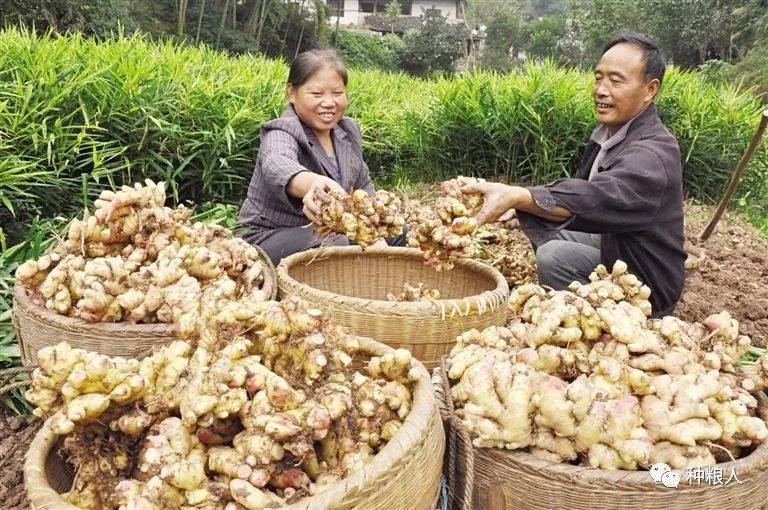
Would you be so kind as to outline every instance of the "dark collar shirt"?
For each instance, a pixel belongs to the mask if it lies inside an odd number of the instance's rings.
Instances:
[[[302,211],[302,201],[288,195],[287,186],[292,177],[304,170],[330,177],[340,184],[348,193],[359,188],[371,193],[375,192],[368,168],[363,159],[361,131],[357,122],[345,116],[332,131],[336,160],[330,158],[312,130],[300,120],[290,105],[280,118],[264,123],[260,131],[260,149],[245,201],[241,209],[239,220],[246,228],[249,242],[259,243],[268,232],[275,229],[307,225],[309,221]]]
[[[557,180],[547,185],[529,188],[538,206],[549,212],[559,205],[572,212],[572,216],[562,223],[551,222],[535,215],[518,212],[521,226],[536,247],[551,239],[563,228],[600,235],[601,262],[610,270],[616,260],[620,259],[627,263],[630,271],[651,288],[652,293],[650,299],[655,317],[672,314],[682,293],[685,279],[684,221],[683,211],[682,170],[679,147],[675,138],[664,126],[658,116],[656,107],[652,104],[632,120],[620,142],[605,150],[591,178],[590,174],[601,149],[600,143],[590,140],[574,177]]]

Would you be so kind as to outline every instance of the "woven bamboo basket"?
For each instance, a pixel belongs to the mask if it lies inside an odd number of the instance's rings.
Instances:
[[[435,508],[439,494],[445,438],[435,396],[429,374],[419,363],[420,376],[413,393],[413,407],[402,427],[383,449],[361,470],[342,480],[331,485],[321,494],[306,498],[284,508],[288,510],[350,510],[431,510]],[[46,423],[32,441],[24,463],[25,486],[32,510],[78,510],[62,499],[60,493],[68,490],[73,480],[73,473],[57,453],[57,437]],[[369,339],[361,338],[359,360],[391,351],[389,347]]]
[[[473,445],[469,433],[455,415],[444,357],[440,367],[441,389],[438,393],[440,411],[446,425],[447,442],[445,468],[448,481],[448,507],[452,510],[506,510],[519,509],[548,510],[558,508],[573,510],[612,509],[687,510],[692,509],[713,510],[725,508],[768,509],[768,444],[763,443],[749,455],[734,462],[721,463],[708,469],[724,474],[722,484],[710,484],[689,479],[687,470],[677,471],[681,481],[677,488],[668,488],[652,480],[648,471],[605,470],[543,460],[528,453],[491,448],[478,448]],[[724,483],[735,474],[736,478]]]
[[[171,325],[166,323],[144,324],[135,324],[127,322],[111,323],[90,323],[83,320],[60,315],[36,304],[31,300],[25,287],[17,284],[14,290],[14,301],[12,315],[12,320],[20,348],[22,364],[26,366],[33,366],[37,364],[37,352],[44,347],[66,341],[74,347],[88,350],[111,356],[136,357],[156,345],[161,345],[176,339]],[[267,255],[259,247],[265,267],[264,276],[264,290],[271,300],[277,296],[277,281],[274,266]]]
[[[458,260],[452,270],[439,272],[425,265],[420,251],[414,248],[367,248],[364,252],[357,246],[321,248],[298,253],[283,259],[277,268],[279,296],[297,294],[330,315],[334,323],[346,327],[351,334],[374,338],[392,347],[409,349],[429,370],[439,365],[440,357],[450,351],[458,335],[473,328],[481,330],[491,325],[504,325],[509,288],[503,274],[488,265],[469,259]],[[442,299],[428,302],[394,302],[385,300],[388,293],[399,294],[406,282],[414,286],[419,282],[439,291]]]

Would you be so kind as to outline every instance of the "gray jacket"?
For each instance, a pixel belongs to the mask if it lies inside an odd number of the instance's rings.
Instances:
[[[303,170],[334,178],[332,162],[312,130],[301,121],[290,105],[280,118],[264,123],[260,132],[260,147],[254,172],[250,182],[246,198],[241,209],[239,222],[247,228],[242,237],[252,243],[259,243],[271,230],[307,225],[309,221],[302,211],[302,201],[288,195],[287,186],[292,177]],[[331,132],[341,176],[340,185],[349,192],[355,189],[363,189],[371,193],[375,192],[368,168],[363,159],[361,131],[357,122],[348,117],[344,117]]]

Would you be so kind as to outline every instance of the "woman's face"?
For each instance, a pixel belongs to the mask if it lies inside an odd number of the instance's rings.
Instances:
[[[345,86],[342,78],[336,70],[328,66],[324,66],[311,75],[305,83],[298,87],[288,84],[288,91],[289,99],[300,119],[318,134],[329,131],[335,127],[344,115],[346,108],[346,95]]]

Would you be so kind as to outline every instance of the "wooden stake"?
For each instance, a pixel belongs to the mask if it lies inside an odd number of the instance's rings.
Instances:
[[[723,198],[722,198],[714,215],[698,238],[699,243],[705,242],[710,236],[724,213],[734,194],[740,182],[747,165],[754,151],[759,144],[762,136],[768,124],[768,109],[764,110],[757,130],[753,136],[751,141],[738,164]]]

